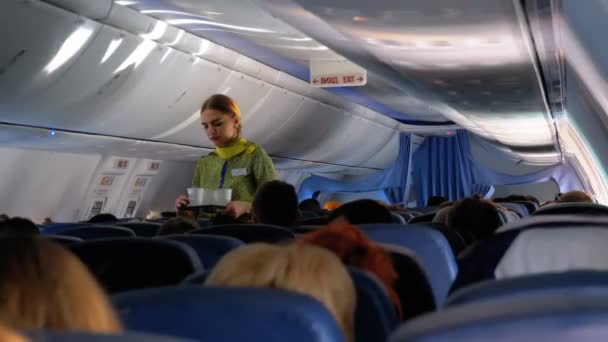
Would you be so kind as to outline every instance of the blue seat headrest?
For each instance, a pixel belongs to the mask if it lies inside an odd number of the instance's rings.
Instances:
[[[490,280],[468,286],[457,291],[448,298],[447,306],[454,306],[506,298],[531,297],[549,294],[553,292],[559,292],[569,288],[573,289],[578,288],[582,291],[603,291],[608,293],[608,272],[594,271],[571,271],[567,272],[541,274],[498,280]]]
[[[355,286],[357,297],[357,302],[355,318],[355,341],[384,341],[397,325],[399,321],[396,310],[383,284],[373,274],[357,269],[349,268],[349,272]]]
[[[235,249],[245,244],[241,241],[234,238],[224,236],[204,235],[181,234],[163,236],[162,238],[181,242],[186,244],[195,250],[204,266],[207,269],[213,268],[218,261],[226,254],[234,249]]]
[[[225,225],[218,225],[200,229],[190,232],[190,234],[216,235],[232,237],[240,240],[246,243],[261,242],[274,243],[286,240],[290,240],[296,238],[293,232],[286,228],[272,225],[254,224],[227,224]]]
[[[143,222],[128,222],[126,223],[120,223],[114,224],[117,226],[127,228],[133,231],[137,236],[142,237],[152,237],[156,236],[162,224],[157,223]]]
[[[133,291],[114,296],[113,301],[118,309],[123,322],[128,329],[176,336],[203,341],[224,342],[232,341],[297,342],[333,342],[344,341],[344,337],[336,321],[320,302],[311,297],[276,289],[258,288],[184,286]]]
[[[448,308],[436,313],[426,315],[403,324],[389,337],[388,342],[415,342],[490,341],[497,342],[528,341],[575,342],[600,341],[608,340],[608,296],[604,293],[586,293],[575,288],[567,288],[560,291],[533,297],[507,298],[500,300],[487,301]]]
[[[84,226],[71,227],[66,229],[59,233],[59,235],[76,237],[85,240],[91,240],[113,238],[136,237],[135,233],[131,230],[127,228],[115,226],[97,225],[88,225]]]
[[[83,261],[107,291],[112,293],[134,289],[163,286],[178,285],[186,277],[195,272],[202,271],[203,267],[195,251],[190,247],[182,243],[174,241],[149,238],[124,238],[122,239],[112,239],[88,241],[69,245],[69,249]]]
[[[360,228],[375,242],[403,247],[412,250],[420,259],[427,273],[435,295],[435,301],[438,307],[442,307],[449,292],[449,290],[458,273],[458,266],[450,245],[442,233],[435,229],[431,228],[424,224],[412,225],[378,224],[360,225]]]

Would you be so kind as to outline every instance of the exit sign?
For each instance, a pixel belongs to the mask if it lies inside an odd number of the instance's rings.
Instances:
[[[314,87],[334,87],[357,86],[364,86],[367,82],[367,73],[364,69],[346,60],[340,61],[310,61],[310,73],[311,77],[310,82]]]

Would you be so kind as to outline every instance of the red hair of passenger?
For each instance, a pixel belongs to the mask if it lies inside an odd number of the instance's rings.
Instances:
[[[342,261],[345,265],[364,270],[374,274],[384,285],[392,302],[396,308],[401,318],[402,312],[401,303],[397,294],[394,290],[393,286],[398,277],[398,275],[394,268],[390,254],[381,246],[374,243],[359,229],[344,219],[338,219],[333,221],[327,226],[318,229],[303,236],[301,242],[317,245],[333,251]]]

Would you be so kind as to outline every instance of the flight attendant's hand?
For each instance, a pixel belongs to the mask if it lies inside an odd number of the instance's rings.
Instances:
[[[251,212],[251,206],[252,208],[251,202],[241,201],[231,201],[226,207],[226,213],[233,215],[236,219],[246,214],[252,213]]]
[[[175,208],[178,210],[182,208],[183,206],[187,206],[190,202],[188,196],[184,195],[180,195],[175,201]]]

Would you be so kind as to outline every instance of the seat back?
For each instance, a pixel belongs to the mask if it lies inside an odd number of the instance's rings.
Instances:
[[[528,275],[541,273],[560,272],[572,270],[597,270],[608,271],[608,227],[600,228],[563,227],[559,228],[532,229],[520,233],[503,256],[496,268],[495,275],[497,279]]]
[[[592,216],[603,216],[608,215],[608,207],[600,204],[588,203],[563,203],[559,204],[553,204],[540,208],[535,212],[534,216],[549,215],[577,215],[582,214]]]
[[[32,342],[79,342],[83,341],[100,342],[129,342],[136,341],[159,342],[186,342],[191,340],[174,337],[141,333],[127,332],[116,334],[99,334],[78,332],[58,331],[37,330],[25,332],[25,336]]]
[[[520,216],[518,217],[526,217],[530,215],[526,206],[522,204],[509,202],[500,202],[499,205],[511,210],[515,212]]]
[[[329,222],[329,218],[326,216],[322,216],[320,217],[310,218],[306,218],[302,221],[301,225],[309,225],[320,226],[327,225]]]
[[[374,224],[368,225],[360,225],[361,229],[375,242],[389,244],[404,247],[414,252],[420,259],[428,276],[435,295],[435,301],[438,307],[442,307],[451,286],[458,273],[458,266],[454,255],[448,242],[441,232],[423,225],[416,226],[410,225]]]
[[[415,319],[400,326],[389,338],[387,342],[421,342],[484,341],[503,342],[524,341],[579,342],[602,341],[608,339],[608,290],[591,293],[584,293],[575,288],[565,288],[558,292],[515,298],[506,298],[502,300],[494,300],[453,307]]]
[[[190,234],[213,235],[227,236],[238,239],[246,243],[261,242],[274,243],[286,240],[291,240],[295,238],[295,235],[289,229],[277,226],[256,224],[229,224],[225,225],[218,225],[200,229],[190,232]]]
[[[321,303],[311,297],[276,289],[254,288],[183,286],[134,291],[114,296],[113,300],[126,327],[133,330],[177,336],[202,341],[226,342],[230,341],[301,342],[342,342],[344,338],[338,324]]]
[[[223,236],[203,235],[181,234],[176,235],[171,235],[163,236],[162,239],[167,239],[177,241],[186,244],[194,249],[206,270],[207,269],[213,268],[215,265],[224,255],[232,250],[245,244],[241,241],[234,238]]]
[[[554,292],[558,293],[568,288],[577,289],[582,292],[590,293],[598,291],[604,292],[608,292],[608,272],[588,271],[571,271],[567,272],[541,274],[498,280],[491,280],[469,286],[458,291],[451,295],[448,300],[447,306],[455,306],[499,299],[504,299],[526,297],[535,297],[541,295],[547,295]]]
[[[116,226],[127,228],[131,230],[139,237],[152,237],[156,236],[162,224],[157,223],[143,222],[130,222],[128,223],[121,223]]]
[[[112,293],[134,289],[174,285],[179,283],[187,276],[194,272],[202,271],[203,267],[196,253],[191,247],[179,242],[167,240],[144,238],[128,239],[112,239],[91,241],[70,245],[69,247],[88,267],[100,283],[105,287],[107,291]]]
[[[405,224],[407,223],[404,217],[394,212],[391,212],[392,222],[396,224]]]
[[[48,234],[50,235],[43,235],[43,237],[50,239],[60,244],[65,246],[76,243],[83,242],[84,240],[80,238],[69,236],[56,235],[52,235]]]
[[[354,283],[357,295],[357,303],[355,315],[355,341],[384,341],[397,325],[399,321],[395,307],[391,301],[383,284],[372,274],[358,269],[350,268],[349,272]]]
[[[87,225],[89,226],[71,227],[57,234],[64,236],[68,236],[80,238],[84,240],[92,240],[114,238],[118,238],[135,237],[135,233],[131,230],[127,228],[119,227],[115,226],[97,225]]]
[[[409,224],[427,223],[431,223],[435,217],[436,213],[435,211],[429,213],[425,213],[421,215],[413,217],[408,223]]]
[[[390,253],[394,268],[398,275],[398,278],[393,287],[400,300],[402,309],[402,319],[407,320],[425,313],[435,311],[437,307],[433,290],[428,277],[418,257],[409,249],[397,246],[387,245],[383,245]]]

